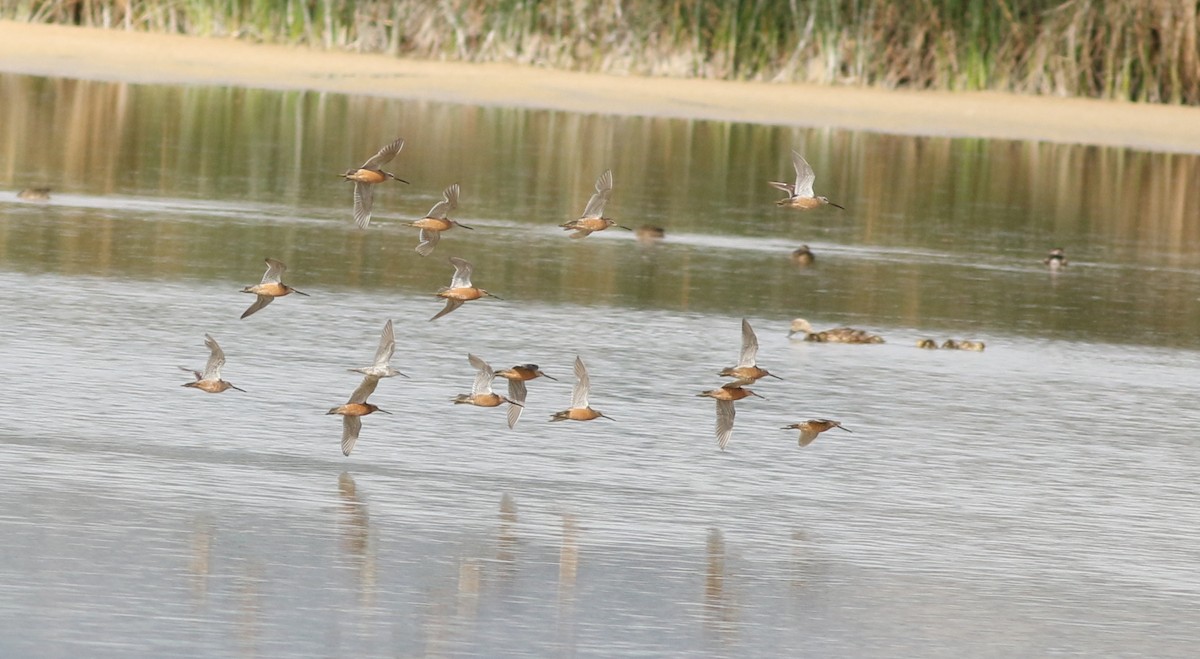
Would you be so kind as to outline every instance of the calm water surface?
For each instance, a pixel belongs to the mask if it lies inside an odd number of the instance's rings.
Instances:
[[[454,106],[316,94],[106,84],[0,75],[0,394],[0,656],[926,656],[1193,656],[1200,594],[1200,408],[1200,158],[1088,147],[930,138]],[[755,386],[765,399],[742,400],[728,452],[716,450],[713,403],[694,394],[721,383],[715,372],[737,361],[742,316],[759,331],[760,363],[785,379]],[[561,381],[535,380],[517,430],[507,430],[502,411],[450,405],[472,382],[467,351],[503,366],[532,360]],[[322,414],[349,396],[387,318],[396,322],[399,377],[383,381],[371,400],[394,414],[368,416],[353,455],[340,456],[340,419]],[[353,229],[349,186],[335,175],[399,134],[409,140],[393,170],[413,183],[379,188],[371,230]],[[608,212],[626,225],[662,225],[668,239],[650,247],[617,230],[571,242],[554,226],[579,214],[600,171],[611,166],[617,183]],[[818,172],[817,191],[848,207],[798,215],[776,209],[766,180],[790,177],[789,148],[804,151]],[[476,230],[453,230],[422,260],[410,228],[454,181],[464,188],[458,218]],[[504,298],[474,302],[432,324],[453,254],[476,263],[475,283]],[[248,391],[211,396],[185,388],[180,366],[201,367],[207,331],[228,353],[224,377]],[[592,405],[617,421],[547,424],[548,414],[568,407],[575,355],[591,369]],[[788,341],[794,316],[822,328],[851,324],[885,335],[886,345],[846,346]],[[303,291],[240,321],[267,255],[290,264],[285,280]],[[854,434],[831,431],[803,450],[781,426],[816,416],[840,419]],[[983,339],[985,353],[916,350],[923,337]],[[1048,248],[1063,245],[1072,265],[1053,276],[1040,263]],[[55,187],[50,203],[18,202],[15,190],[44,183]],[[818,253],[815,266],[798,270],[787,257],[802,242]]]

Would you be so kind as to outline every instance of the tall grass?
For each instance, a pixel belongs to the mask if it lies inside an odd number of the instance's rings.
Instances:
[[[992,90],[1200,105],[1200,3],[1195,0],[845,0],[255,0],[0,0],[0,17],[19,20],[221,36],[447,60],[516,62],[567,69],[666,76],[765,80],[952,90]]]

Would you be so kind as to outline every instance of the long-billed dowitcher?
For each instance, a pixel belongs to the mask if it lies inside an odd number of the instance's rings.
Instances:
[[[422,256],[428,256],[434,249],[439,241],[441,232],[449,230],[456,226],[466,229],[473,229],[447,217],[448,213],[457,208],[458,199],[460,191],[459,184],[455,183],[445,189],[442,200],[434,205],[424,218],[406,225],[420,229],[419,238],[420,242],[415,249]]]
[[[441,288],[436,295],[447,300],[444,308],[429,320],[432,321],[445,315],[460,307],[467,301],[475,300],[485,296],[501,299],[485,290],[473,286],[471,282],[472,264],[458,257],[450,257],[448,261],[456,267],[450,286]]]
[[[51,188],[47,187],[33,187],[23,189],[16,194],[17,198],[27,201],[48,201],[50,197]]]
[[[508,424],[510,428],[514,426],[519,415],[514,415],[511,410],[523,408],[523,403],[495,393],[492,389],[492,383],[495,377],[495,373],[488,363],[474,354],[468,354],[469,362],[477,371],[470,394],[459,394],[452,400],[456,404],[468,404],[481,407],[497,407],[504,403],[509,403]]]
[[[242,320],[255,313],[272,302],[277,297],[285,296],[291,293],[295,293],[304,296],[309,295],[282,283],[281,278],[287,267],[283,262],[270,258],[264,259],[268,267],[260,284],[244,287],[242,293],[254,293],[257,297],[255,302],[251,304],[241,316]]]
[[[787,193],[789,197],[777,201],[776,205],[803,210],[808,210],[827,204],[844,210],[843,206],[830,201],[826,197],[815,195],[813,188],[815,174],[811,166],[797,151],[793,150],[792,155],[793,165],[796,172],[796,179],[794,183],[770,181],[770,185]]]
[[[400,138],[386,145],[359,167],[348,169],[342,176],[345,180],[354,181],[354,218],[358,228],[364,229],[369,226],[373,204],[373,185],[381,183],[390,179],[405,183],[409,182],[379,168],[394,159],[404,146],[405,140]]]
[[[353,392],[345,405],[331,408],[326,415],[343,415],[343,432],[341,444],[343,455],[348,456],[356,443],[361,429],[361,417],[376,412],[391,413],[365,401],[376,390],[380,377],[371,375],[367,375]]]
[[[572,391],[572,400],[570,409],[552,414],[550,421],[562,421],[567,420],[586,421],[598,418],[604,418],[612,420],[612,418],[590,407],[588,399],[590,391],[590,377],[582,359],[577,356],[574,365],[574,373],[577,379]]]
[[[520,417],[527,398],[527,391],[525,382],[536,378],[540,376],[557,381],[557,379],[541,371],[537,364],[528,363],[513,366],[512,368],[495,371],[495,375],[508,380],[508,397],[520,405],[509,406],[508,415],[509,427],[512,428]]]
[[[881,336],[870,334],[864,330],[847,327],[841,327],[819,332],[815,332],[808,320],[797,318],[792,321],[788,337],[792,339],[800,338],[806,341],[815,342],[858,344],[876,344],[885,342]]]
[[[843,430],[847,432],[853,432],[844,427],[837,421],[825,419],[811,419],[804,422],[789,425],[781,429],[796,429],[800,430],[798,442],[799,447],[804,447],[811,443],[819,434],[835,427]]]
[[[801,267],[806,267],[815,263],[815,255],[807,245],[802,245],[791,252],[791,259],[794,264]]]
[[[559,226],[565,230],[574,230],[570,238],[583,238],[594,232],[602,231],[612,226],[616,226],[623,229],[632,230],[627,227],[618,224],[612,219],[603,216],[604,208],[611,194],[613,185],[613,179],[611,170],[607,170],[597,178],[595,187],[596,191],[591,197],[580,218],[564,223]]]
[[[1049,266],[1050,270],[1055,271],[1067,266],[1068,262],[1065,256],[1065,252],[1063,248],[1054,248],[1049,253],[1043,264]]]
[[[719,372],[719,376],[735,378],[735,382],[729,383],[735,386],[740,386],[753,383],[765,376],[781,379],[756,365],[756,355],[759,348],[759,344],[755,333],[746,319],[742,319],[742,343],[739,361],[737,366],[725,368]]]
[[[221,379],[221,369],[226,360],[224,353],[214,338],[205,333],[205,344],[210,350],[210,356],[206,363],[203,373],[184,367],[178,367],[183,370],[192,373],[195,377],[194,381],[185,383],[181,386],[196,388],[209,393],[220,393],[230,389],[245,391],[227,381]]]
[[[753,395],[762,398],[757,394],[734,383],[730,383],[722,386],[721,388],[702,392],[696,396],[714,398],[716,402],[716,419],[715,432],[720,450],[725,450],[731,436],[735,417],[734,402]]]
[[[392,377],[396,375],[407,376],[390,365],[395,349],[395,340],[393,324],[390,318],[385,324],[381,334],[379,343],[372,366],[349,369],[349,371],[380,378]]]

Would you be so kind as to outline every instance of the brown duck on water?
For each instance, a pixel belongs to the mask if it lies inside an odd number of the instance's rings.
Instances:
[[[793,339],[801,338],[806,341],[817,342],[857,344],[867,344],[884,343],[884,339],[880,336],[871,334],[864,330],[847,327],[840,327],[815,333],[810,323],[806,319],[798,318],[792,321],[789,337]]]

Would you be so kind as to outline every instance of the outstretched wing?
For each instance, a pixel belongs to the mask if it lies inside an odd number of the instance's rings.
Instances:
[[[375,390],[381,377],[373,375],[367,375],[356,389],[352,393],[347,402],[348,404],[355,403],[365,403],[368,398]]]
[[[527,389],[523,380],[508,380],[508,398],[523,405],[525,403],[527,396]]]
[[[428,256],[434,250],[440,239],[440,232],[421,228],[419,234],[420,241],[415,250],[420,256]]]
[[[730,440],[733,428],[735,416],[735,409],[733,401],[719,400],[716,403],[716,423],[715,430],[719,448],[723,451]]]
[[[508,428],[512,429],[515,426],[523,411],[527,395],[527,390],[524,382],[520,380],[508,380],[508,398],[516,404],[510,404],[507,413]]]
[[[395,341],[393,324],[390,318],[386,323],[381,334],[379,345],[375,354],[374,361],[375,366],[380,367],[386,367],[389,363],[394,353],[395,347]]]
[[[596,192],[590,199],[581,216],[583,218],[601,218],[606,204],[612,191],[613,181],[611,170],[607,170],[596,180]]]
[[[362,424],[361,417],[355,416],[345,416],[343,419],[343,431],[341,443],[342,452],[344,456],[348,456],[351,452],[355,445],[360,433]]]
[[[795,192],[795,185],[792,183],[786,182],[768,181],[769,185],[785,192],[790,196],[793,196]]]
[[[742,319],[742,345],[738,367],[752,367],[756,365],[756,356],[759,346],[756,335],[752,328],[746,319]]]
[[[574,370],[577,380],[573,388],[571,408],[585,408],[589,406],[588,399],[590,391],[590,378],[587,370],[581,358],[577,356],[574,366]]]
[[[798,443],[800,447],[804,447],[813,442],[820,432],[809,423],[805,423],[801,425]]]
[[[268,258],[264,260],[268,266],[262,279],[262,283],[280,283],[283,275],[288,267],[282,262],[274,259]]]
[[[479,357],[473,354],[468,354],[469,363],[477,370],[477,373],[472,388],[472,396],[492,394],[491,384],[495,376],[493,370],[488,363]]]
[[[459,184],[455,183],[448,187],[443,194],[443,200],[434,205],[430,210],[426,217],[441,219],[445,219],[450,211],[457,208],[458,198],[460,189]]]
[[[369,226],[373,205],[373,185],[355,181],[353,191],[354,189],[354,217],[356,225],[359,229],[365,229]]]
[[[450,257],[449,260],[455,267],[455,272],[451,283],[450,288],[472,288],[471,277],[473,269],[472,264],[458,257]]]
[[[366,161],[361,167],[361,169],[378,169],[380,166],[389,162],[400,152],[404,145],[405,141],[403,138],[399,138],[383,147],[373,156]]]
[[[244,319],[260,310],[272,302],[274,298],[273,296],[258,294],[254,303],[251,304],[241,316],[240,318]]]
[[[814,197],[813,185],[815,180],[815,173],[807,161],[797,152],[792,150],[793,162],[796,173],[796,180],[794,190],[794,196],[805,197]]]
[[[435,320],[455,310],[464,304],[463,300],[452,298],[447,298],[445,307],[429,320],[431,321]]]
[[[518,421],[524,409],[523,405],[519,405],[510,403],[507,412],[507,421],[509,429],[513,429]]]
[[[198,377],[197,379],[214,380],[220,380],[221,375],[220,371],[225,362],[225,356],[223,351],[213,337],[205,333],[205,344],[211,351],[210,356],[206,364],[202,378]]]

